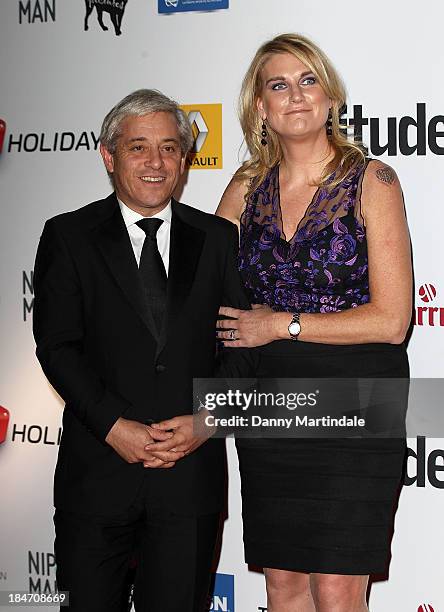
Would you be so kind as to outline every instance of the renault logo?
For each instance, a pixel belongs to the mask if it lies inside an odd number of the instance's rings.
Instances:
[[[194,150],[197,154],[200,152],[203,146],[208,135],[209,130],[207,125],[202,115],[199,111],[190,111],[188,115],[189,120],[192,128],[194,138],[195,138]]]

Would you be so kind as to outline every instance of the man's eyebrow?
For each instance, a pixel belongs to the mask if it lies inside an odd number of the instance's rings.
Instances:
[[[176,144],[180,144],[179,140],[176,138],[173,137],[163,138],[162,141],[163,143],[172,142]]]
[[[133,137],[126,142],[130,143],[143,141],[147,141],[148,140],[146,137],[142,136],[137,136],[139,137]],[[173,137],[168,137],[161,140],[162,143],[171,142],[173,142],[180,145],[179,140]]]
[[[285,81],[286,79],[286,77],[282,76],[273,76],[266,80],[266,85],[274,81]],[[299,78],[302,78],[308,75],[314,74],[313,71],[309,71],[305,71],[304,72],[300,74]]]

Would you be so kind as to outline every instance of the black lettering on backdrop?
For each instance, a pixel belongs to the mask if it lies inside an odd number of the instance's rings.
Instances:
[[[69,131],[55,132],[53,134],[37,133],[20,134],[18,135],[10,134],[8,142],[8,152],[14,151],[32,153],[37,151],[42,152],[56,152],[60,151],[64,152],[84,150],[90,151],[97,150],[99,143],[99,137],[92,131],[84,131],[79,134]]]
[[[100,140],[98,136],[97,139],[95,135],[91,130],[91,136],[94,143],[94,150],[97,150],[97,148],[99,144]]]
[[[202,167],[209,166],[207,167],[216,166],[218,158],[216,157],[210,157],[200,158],[196,156],[192,155],[188,157],[188,164],[191,166],[200,166]]]
[[[34,572],[37,574],[49,576],[50,574],[51,568],[55,567],[55,557],[53,553],[49,552],[36,552],[28,551],[28,573],[32,573]]]
[[[23,271],[22,274],[23,303],[23,320],[25,323],[28,319],[28,315],[29,315],[33,312],[34,299],[33,274],[33,270],[29,274],[25,271]]]
[[[50,552],[37,552],[28,551],[28,566],[29,580],[28,591],[31,593],[53,593],[57,591],[57,584],[55,579],[51,580],[53,574],[55,569],[55,555]]]
[[[444,127],[444,115],[439,115],[434,117],[430,120],[428,128],[428,132],[429,146],[432,152],[438,155],[444,155],[444,130],[437,131],[438,124],[442,124],[443,129]],[[443,139],[443,146],[438,145],[437,140],[438,138]]]
[[[11,152],[13,146],[17,146],[18,151],[20,152],[22,147],[22,144],[23,136],[21,133],[19,136],[19,140],[14,140],[14,136],[11,134],[9,138],[8,147],[8,152]]]
[[[29,299],[25,297],[23,299],[23,320],[25,323],[28,319],[28,315],[30,315],[33,311],[34,302],[34,298]]]
[[[27,152],[33,152],[38,149],[38,144],[39,140],[38,135],[34,133],[29,133],[31,134],[27,134],[24,140],[24,150]]]
[[[28,292],[32,295],[34,294],[33,279],[33,269],[29,274],[25,271],[23,271],[22,276],[22,281],[23,293],[25,296]]]
[[[49,426],[33,425],[25,425],[18,426],[15,422],[12,427],[11,440],[13,442],[17,442],[33,444],[41,444],[55,446],[55,445],[59,446],[60,444],[62,433],[62,428],[59,427],[51,432]]]
[[[90,150],[90,145],[88,139],[87,133],[83,131],[76,145],[75,150],[78,151],[80,147],[84,147],[88,150]]]
[[[387,127],[384,142],[381,136],[381,126],[383,120],[377,117],[367,117],[363,115],[363,105],[353,105],[353,115],[347,120],[347,110],[345,106],[342,116],[347,125],[353,128],[353,136],[355,141],[367,141],[363,128],[368,126],[369,130],[368,146],[371,153],[376,157],[386,153],[390,156],[401,154],[407,156],[415,154],[419,156],[427,155],[427,148],[436,155],[444,155],[444,115],[438,115],[431,117],[428,121],[425,103],[416,103],[416,116],[404,116],[398,119],[394,117],[389,117],[385,120]]]
[[[37,22],[46,23],[50,21],[54,22],[56,18],[56,11],[55,0],[27,0],[27,3],[23,0],[19,0],[19,23],[22,24],[24,20],[28,23],[33,23]]]
[[[63,132],[61,135],[60,151],[68,151],[72,150],[75,141],[75,137],[74,133],[70,132]]]
[[[410,448],[407,449],[407,469],[405,479],[405,486],[411,486],[416,483],[416,487],[423,488],[426,486],[426,474],[428,482],[434,487],[440,489],[444,489],[444,474],[442,479],[438,478],[438,474],[444,472],[444,450],[438,449],[431,452],[427,458],[426,449],[426,438],[422,436],[417,437],[416,451]],[[413,473],[409,471],[409,467],[412,463],[416,468]]]

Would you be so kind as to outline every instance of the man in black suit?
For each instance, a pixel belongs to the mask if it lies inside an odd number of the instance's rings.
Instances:
[[[222,440],[197,438],[192,427],[192,377],[212,377],[215,369],[215,325],[220,304],[246,307],[236,266],[237,232],[231,223],[176,202],[172,197],[194,139],[186,116],[174,102],[154,90],[138,90],[117,104],[105,118],[101,133],[101,153],[116,193],[73,212],[58,215],[46,223],[39,245],[34,274],[34,329],[38,357],[46,376],[65,401],[63,433],[55,475],[55,511],[57,579],[59,589],[70,592],[70,610],[77,612],[120,612],[124,603],[124,582],[133,549],[137,550],[135,602],[137,612],[195,612],[203,610],[219,519],[224,500],[224,448]],[[245,350],[226,350],[226,374],[243,375],[249,358]],[[171,430],[156,429],[156,424],[169,418]]]

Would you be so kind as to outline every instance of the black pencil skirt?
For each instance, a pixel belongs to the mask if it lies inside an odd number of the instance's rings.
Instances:
[[[388,566],[394,514],[403,476],[406,446],[405,438],[350,439],[341,438],[315,439],[236,439],[241,478],[244,538],[246,562],[257,566],[290,570],[301,572],[355,575],[378,574],[386,572]],[[409,378],[409,369],[405,347],[401,345],[377,344],[338,346],[286,341],[281,341],[262,347],[258,376],[267,378],[358,377]]]

